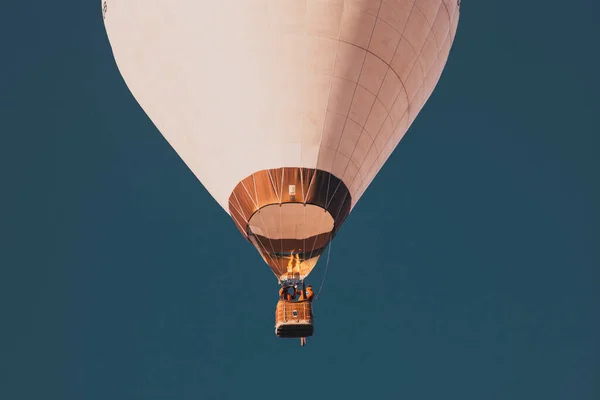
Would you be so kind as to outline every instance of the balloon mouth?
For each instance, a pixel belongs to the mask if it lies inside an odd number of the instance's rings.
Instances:
[[[334,229],[334,219],[328,211],[320,206],[312,204],[294,203],[293,202],[280,204],[270,204],[260,209],[253,214],[248,222],[247,229],[248,235],[253,234],[262,236],[274,240],[287,240],[291,239],[300,240],[304,240],[330,232]],[[287,252],[295,252],[294,248],[290,248]],[[303,250],[299,247],[297,251]]]
[[[312,271],[324,249],[331,239],[334,228],[334,219],[328,211],[317,205],[298,203],[286,203],[266,206],[254,213],[248,224],[248,237],[251,242],[263,256],[266,262],[272,267],[273,271],[280,280],[295,279],[303,279]]]
[[[293,167],[286,167],[278,169],[260,171],[239,182],[229,198],[229,207],[230,213],[240,232],[252,243],[275,274],[280,279],[304,279],[312,270],[326,247],[333,238],[349,214],[352,200],[349,190],[342,180],[328,172],[316,169]]]

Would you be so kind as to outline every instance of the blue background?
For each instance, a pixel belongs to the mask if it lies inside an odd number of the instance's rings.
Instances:
[[[597,0],[463,1],[458,34],[442,80],[415,123],[354,210],[333,244],[328,276],[321,297],[316,302],[317,331],[306,347],[274,337],[273,324],[277,287],[272,273],[145,115],[127,89],[115,65],[103,25],[99,1],[5,1],[0,18],[1,215],[0,290],[0,399],[277,399],[296,392],[315,398],[596,400],[600,398],[599,300],[600,222],[598,91],[600,5]],[[318,287],[326,264],[321,261],[311,280]]]

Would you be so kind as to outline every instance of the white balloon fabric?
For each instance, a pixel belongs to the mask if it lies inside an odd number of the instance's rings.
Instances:
[[[433,91],[445,66],[458,24],[460,1],[456,0],[107,0],[102,1],[104,21],[116,63],[129,89],[152,121],[214,198],[231,215],[242,233],[254,243],[279,278],[288,273],[291,258],[301,263],[314,259],[300,274],[300,279],[308,274],[316,261],[312,254],[325,247],[406,132]],[[325,210],[326,221],[315,221],[316,210],[305,211],[286,206],[294,203],[312,204]],[[281,207],[276,219],[273,203]],[[283,243],[285,239],[295,239],[294,243]]]

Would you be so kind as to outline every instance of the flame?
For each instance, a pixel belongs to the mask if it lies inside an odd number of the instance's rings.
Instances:
[[[289,260],[288,262],[287,269],[288,275],[291,275],[293,271],[293,267],[294,261],[295,259],[293,254],[290,254]]]
[[[296,270],[299,274],[300,273],[301,261],[299,255],[299,253],[295,254],[290,254],[290,255],[287,267],[288,276],[293,276],[294,271],[294,267]]]

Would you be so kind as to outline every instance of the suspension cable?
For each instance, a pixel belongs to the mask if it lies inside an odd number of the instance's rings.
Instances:
[[[328,252],[327,256],[326,265],[319,289],[316,295],[314,300],[316,301],[319,297],[326,279],[330,260],[332,241],[330,241],[328,247]]]

